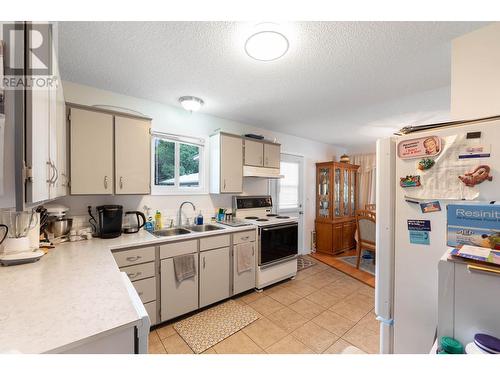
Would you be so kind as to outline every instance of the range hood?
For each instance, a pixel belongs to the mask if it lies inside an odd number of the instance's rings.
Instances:
[[[280,169],[274,168],[261,167],[247,166],[243,166],[243,176],[246,177],[252,177],[267,178],[276,179],[285,178],[283,177],[285,176],[280,174]]]

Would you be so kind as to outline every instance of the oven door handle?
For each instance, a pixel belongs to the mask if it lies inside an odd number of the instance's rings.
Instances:
[[[298,227],[298,224],[290,224],[292,225],[276,226],[277,227],[263,228],[260,230],[264,231],[270,231],[284,229],[289,228]]]

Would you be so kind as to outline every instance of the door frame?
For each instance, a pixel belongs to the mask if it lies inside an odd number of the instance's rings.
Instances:
[[[286,161],[287,157],[295,158],[299,163],[299,205],[298,212],[299,210],[298,221],[298,253],[303,255],[305,247],[305,236],[304,230],[305,224],[304,220],[305,212],[305,204],[304,206],[305,198],[305,157],[303,154],[284,152],[280,152],[280,161]],[[272,196],[274,209],[275,213],[279,213],[279,179],[269,180],[268,189],[268,193]],[[284,214],[287,211],[283,211]]]

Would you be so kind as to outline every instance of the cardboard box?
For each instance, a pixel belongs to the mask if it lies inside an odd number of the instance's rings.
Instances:
[[[454,247],[461,245],[468,245],[484,247],[494,249],[500,249],[500,204],[479,204],[469,205],[451,204],[447,206],[447,245]]]

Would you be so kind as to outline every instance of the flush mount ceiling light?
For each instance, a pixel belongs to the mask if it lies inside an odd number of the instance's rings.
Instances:
[[[289,41],[282,33],[272,30],[263,30],[265,31],[260,31],[253,34],[246,40],[245,47],[245,51],[247,55],[256,60],[263,61],[271,61],[279,59],[286,54],[289,48]]]
[[[204,101],[201,99],[197,97],[193,96],[183,96],[179,98],[179,102],[185,110],[192,112],[196,112],[197,111],[204,105]]]

